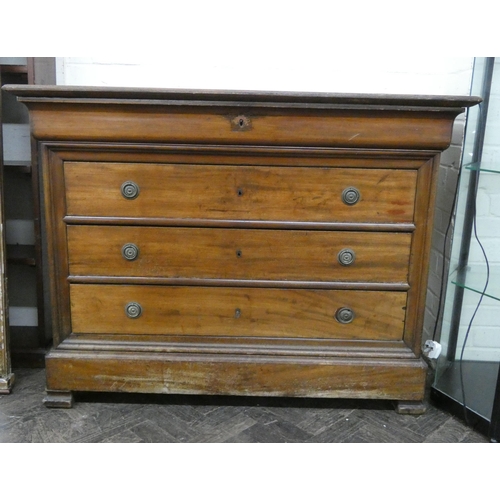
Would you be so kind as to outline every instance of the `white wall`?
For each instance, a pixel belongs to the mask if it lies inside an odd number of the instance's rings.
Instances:
[[[61,85],[78,85],[177,88],[252,90],[320,91],[327,92],[414,94],[469,94],[473,60],[471,57],[417,56],[381,56],[361,58],[357,56],[350,57],[331,55],[327,46],[322,50],[312,50],[305,59],[285,50],[278,58],[273,51],[267,52],[260,47],[255,56],[240,57],[230,51],[212,54],[206,58],[206,51],[198,52],[180,50],[153,58],[132,56],[110,57],[60,57],[56,59],[57,83]]]

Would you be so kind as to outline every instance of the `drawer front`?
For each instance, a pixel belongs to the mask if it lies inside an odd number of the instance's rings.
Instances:
[[[289,230],[259,230],[161,227],[73,225],[67,228],[69,251],[69,273],[75,276],[108,276],[256,280],[394,282],[407,283],[411,234],[401,233],[377,233]]]
[[[402,339],[405,314],[406,292],[385,292],[276,289],[131,285],[96,285],[72,284],[70,288],[73,333],[154,335],[259,337],[290,338],[398,340]]]
[[[417,172],[413,170],[332,168],[223,166],[66,162],[64,166],[67,211],[68,215],[96,217],[136,217],[149,218],[272,221],[406,223],[413,221]],[[127,193],[122,195],[122,185]]]

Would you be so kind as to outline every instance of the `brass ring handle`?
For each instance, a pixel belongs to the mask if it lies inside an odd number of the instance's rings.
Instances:
[[[345,324],[351,323],[354,319],[354,313],[351,308],[345,307],[341,307],[343,308],[340,308],[336,311],[335,316],[336,320],[340,323]]]
[[[342,193],[342,200],[345,204],[349,205],[353,205],[357,203],[360,199],[360,193],[358,189],[354,187],[347,187]]]
[[[140,192],[140,188],[139,187],[135,182],[131,181],[126,181],[122,184],[121,188],[121,192],[124,198],[131,200],[137,198]]]
[[[338,253],[337,258],[339,263],[344,266],[348,266],[354,263],[356,256],[355,252],[351,249],[347,248],[345,248]]]
[[[140,304],[135,302],[129,302],[125,307],[125,312],[128,318],[135,319],[141,316],[142,312],[142,308]]]
[[[138,246],[132,243],[126,243],[122,248],[121,252],[124,259],[131,261],[136,260],[139,255],[139,250]]]

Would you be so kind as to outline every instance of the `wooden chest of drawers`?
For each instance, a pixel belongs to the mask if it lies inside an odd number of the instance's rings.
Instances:
[[[48,406],[71,406],[73,391],[120,391],[158,393],[367,398],[382,398],[400,401],[400,411],[418,411],[424,394],[426,365],[420,357],[433,207],[439,153],[449,145],[454,118],[479,99],[446,97],[420,97],[39,87],[8,87],[29,107],[42,178],[54,345],[46,360]]]

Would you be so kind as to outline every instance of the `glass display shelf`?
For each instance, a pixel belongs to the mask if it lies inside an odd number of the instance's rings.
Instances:
[[[466,270],[456,271],[450,277],[453,284],[462,288],[481,294],[496,300],[500,301],[500,269],[496,268],[490,271],[489,275],[488,284],[485,291],[488,276],[485,266],[475,265],[477,266],[468,266]]]
[[[487,173],[500,174],[500,164],[496,162],[481,161],[481,162],[465,164],[464,167],[467,170],[474,171],[478,171]]]
[[[449,275],[452,284],[461,288],[475,292],[500,301],[500,262],[497,256],[498,235],[500,235],[500,218],[491,212],[500,192],[500,162],[490,161],[463,164],[464,172],[460,188],[454,241],[459,242],[464,238],[470,242],[465,263],[463,248],[458,244],[453,246],[451,257],[451,268],[460,268]],[[467,191],[474,178],[477,185],[477,202],[480,212],[477,217],[476,230],[473,229],[472,219],[466,222],[463,214],[471,208],[466,208],[467,198]],[[482,248],[490,260],[489,272],[483,256]],[[481,240],[481,245],[475,238],[475,231]],[[465,236],[468,226],[470,230],[470,236]],[[485,286],[488,281],[488,285],[485,291]]]

